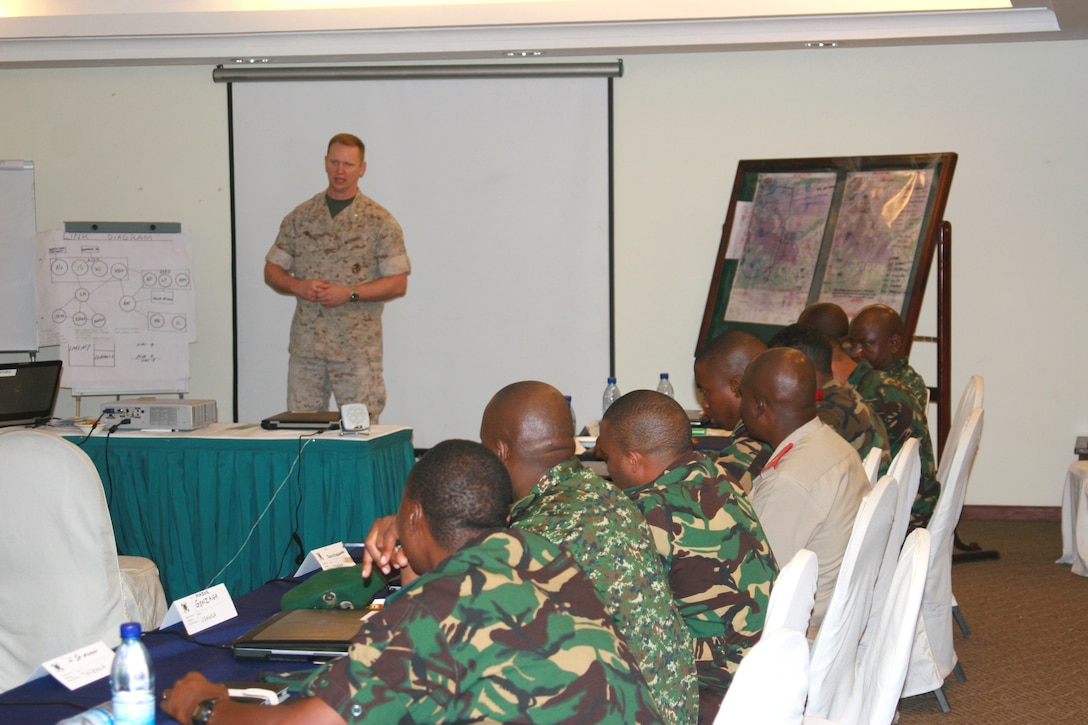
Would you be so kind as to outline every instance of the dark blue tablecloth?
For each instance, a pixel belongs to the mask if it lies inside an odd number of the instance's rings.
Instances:
[[[278,672],[313,669],[314,665],[305,663],[269,662],[262,663],[236,661],[228,649],[202,646],[186,641],[183,628],[180,624],[165,630],[145,633],[143,639],[150,650],[155,669],[157,697],[183,675],[192,670],[200,671],[212,681],[254,681],[261,672],[272,671]],[[70,692],[51,676],[32,681],[0,695],[0,722],[15,725],[50,725],[110,699],[108,677]],[[279,610],[282,594],[295,585],[295,581],[277,580],[266,584],[255,591],[235,600],[238,617],[194,635],[194,641],[205,644],[229,644],[251,628]],[[157,723],[176,723],[159,709]]]

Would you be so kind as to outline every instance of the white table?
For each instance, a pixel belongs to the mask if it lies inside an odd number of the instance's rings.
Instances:
[[[1072,572],[1082,576],[1088,576],[1088,461],[1077,461],[1072,464],[1067,473],[1062,502],[1062,523],[1063,555],[1056,563],[1072,564]]]

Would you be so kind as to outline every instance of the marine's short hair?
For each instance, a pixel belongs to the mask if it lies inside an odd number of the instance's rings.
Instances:
[[[456,549],[465,538],[479,532],[506,527],[512,500],[511,482],[506,467],[496,456],[479,443],[466,440],[447,440],[431,448],[410,470],[403,496],[420,504],[436,542],[447,549]]]
[[[769,341],[769,347],[789,347],[800,351],[808,357],[817,372],[826,375],[831,375],[832,347],[835,343],[826,335],[812,327],[797,323],[787,326],[778,331]]]
[[[601,420],[608,423],[608,432],[622,452],[636,451],[650,455],[662,455],[667,454],[678,456],[693,449],[690,426],[686,412],[675,400],[659,392],[648,390],[636,390],[622,396],[609,407]]]
[[[360,153],[360,159],[365,161],[365,144],[360,138],[352,134],[346,133],[338,133],[331,138],[327,146],[327,154],[331,149],[332,145],[337,144],[354,147],[358,149]]]

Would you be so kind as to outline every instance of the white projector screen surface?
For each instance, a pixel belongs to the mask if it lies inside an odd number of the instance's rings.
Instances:
[[[327,186],[323,163],[328,138],[341,131],[357,134],[366,144],[367,169],[360,190],[390,210],[402,225],[412,268],[406,296],[386,304],[384,315],[384,367],[388,401],[380,423],[412,425],[416,447],[429,447],[449,437],[477,439],[482,410],[500,387],[523,378],[547,381],[572,397],[579,425],[600,416],[600,397],[610,366],[608,90],[606,79],[511,78],[505,79],[272,82],[238,83],[232,85],[238,388],[237,420],[256,421],[285,409],[288,334],[295,300],[275,293],[263,283],[264,258],[286,213]]]

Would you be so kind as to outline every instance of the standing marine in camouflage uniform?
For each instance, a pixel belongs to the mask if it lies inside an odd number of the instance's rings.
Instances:
[[[706,344],[696,357],[694,365],[695,382],[702,398],[702,407],[707,417],[732,433],[728,443],[719,453],[718,462],[729,478],[745,492],[750,492],[753,479],[758,476],[772,453],[771,447],[750,437],[740,418],[740,381],[748,362],[767,348],[763,342],[749,333],[738,331],[726,331]]]
[[[911,528],[926,525],[934,510],[940,489],[936,476],[935,459],[927,419],[926,403],[928,396],[924,382],[907,362],[904,353],[905,328],[899,314],[885,305],[872,305],[861,310],[850,323],[850,333],[853,344],[853,354],[861,367],[864,361],[893,381],[896,385],[885,389],[886,394],[909,406],[912,416],[910,436],[920,439],[921,477],[918,496],[912,508]],[[907,395],[895,396],[895,387]],[[859,392],[866,398],[866,392],[859,387]]]
[[[377,422],[386,400],[383,377],[381,316],[385,301],[404,295],[410,267],[400,226],[387,210],[358,191],[358,181],[366,171],[363,142],[349,134],[338,134],[329,143],[325,164],[329,188],[303,203],[284,218],[277,237],[266,257],[265,282],[278,292],[295,296],[297,302],[290,333],[287,407],[291,410],[315,411],[328,409],[330,390],[338,403],[366,403],[372,422]]]
[[[284,722],[325,722],[335,714],[344,722],[393,723],[495,722],[542,723],[662,723],[649,690],[630,652],[587,577],[566,552],[533,533],[504,529],[511,499],[510,482],[502,463],[477,443],[450,440],[434,448],[411,470],[398,516],[398,529],[408,562],[421,576],[364,621],[347,657],[329,663],[309,680],[303,699],[273,708],[229,702],[224,688],[192,674],[164,693],[163,709],[185,723],[200,701],[221,698],[211,706],[223,722],[248,715],[247,723],[287,716]]]
[[[693,450],[687,415],[677,402],[657,392],[642,390],[626,394],[610,406],[603,418],[596,448],[606,461],[614,484],[627,492],[643,512],[652,531],[655,547],[669,574],[670,587],[695,646],[695,658],[699,679],[700,723],[712,724],[742,658],[760,638],[772,583],[777,575],[777,566],[759,521],[746,495],[735,486],[713,460]]]
[[[891,461],[890,446],[887,431],[882,421],[856,390],[847,384],[836,381],[832,373],[832,353],[837,343],[814,328],[799,323],[784,327],[769,340],[769,347],[789,347],[804,353],[815,369],[818,388],[816,400],[817,416],[847,441],[858,453],[862,461],[874,447],[881,451],[880,475],[886,473]]]
[[[652,538],[643,515],[628,498],[579,462],[574,453],[573,428],[569,406],[560,392],[548,384],[528,381],[509,385],[498,392],[486,406],[481,426],[481,441],[501,459],[509,470],[516,500],[511,511],[511,528],[536,533],[565,548],[585,571],[631,649],[665,721],[671,725],[695,723],[698,708],[697,685],[691,642],[670,592],[667,576],[654,550]]]

